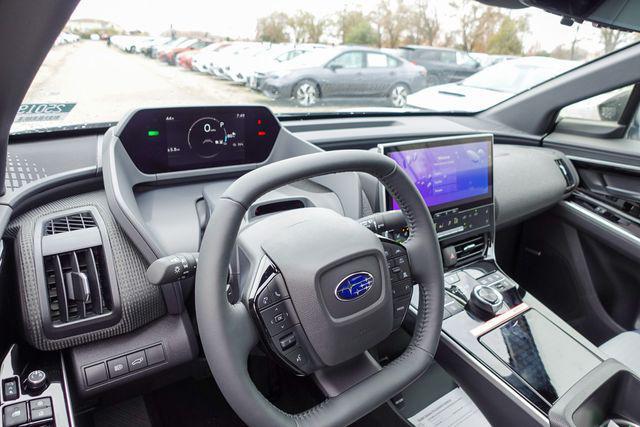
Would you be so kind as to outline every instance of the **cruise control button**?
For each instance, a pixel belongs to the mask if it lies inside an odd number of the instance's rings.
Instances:
[[[27,411],[26,402],[23,402],[7,406],[3,409],[3,427],[11,427],[19,425],[27,422]]]
[[[289,333],[279,339],[279,342],[281,350],[283,351],[287,350],[292,347],[296,344],[296,340],[295,335],[294,333]]]
[[[133,371],[141,369],[147,366],[147,361],[146,356],[144,351],[139,351],[134,353],[133,353],[126,356],[128,366],[130,371]]]
[[[123,356],[116,359],[110,360],[107,363],[110,378],[115,378],[119,376],[123,375],[129,372],[129,370],[126,357]]]
[[[398,299],[397,299],[393,301],[393,305],[394,319],[402,318],[407,310],[410,303],[411,299],[410,297],[406,297]]]

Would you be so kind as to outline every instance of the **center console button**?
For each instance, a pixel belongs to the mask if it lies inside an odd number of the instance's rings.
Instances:
[[[134,353],[133,353],[126,356],[127,364],[130,371],[133,371],[141,369],[147,366],[147,361],[146,356],[144,351],[139,351]]]
[[[35,410],[44,408],[49,407],[51,407],[51,399],[47,397],[48,398],[42,398],[29,401],[30,410],[33,412]]]
[[[85,375],[87,384],[87,386],[91,386],[102,382],[108,379],[107,371],[103,362],[98,364],[94,365],[84,368]]]
[[[165,360],[164,352],[162,344],[158,344],[145,350],[148,365],[151,365],[159,363],[166,361]]]
[[[129,372],[129,370],[126,357],[125,356],[115,359],[107,361],[107,365],[110,377],[113,378],[123,375]]]
[[[28,418],[27,415],[27,411],[26,402],[19,403],[7,406],[3,410],[3,427],[11,427],[26,423]]]
[[[3,381],[3,389],[4,401],[16,400],[19,396],[18,386],[18,382],[17,378],[11,378]]]
[[[53,416],[53,411],[51,406],[47,407],[39,408],[35,409],[31,408],[31,417],[32,421],[38,421],[50,418],[54,417]]]

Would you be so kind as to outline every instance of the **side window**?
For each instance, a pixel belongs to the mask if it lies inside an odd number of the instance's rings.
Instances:
[[[384,68],[389,66],[388,61],[388,56],[384,54],[367,52],[366,54],[367,66],[369,68]]]
[[[430,61],[441,61],[440,54],[440,52],[435,50],[423,50],[419,52],[419,57],[421,60]]]
[[[558,120],[566,118],[587,120],[601,122],[618,122],[620,119],[629,99],[633,86],[631,85],[592,97],[564,107],[558,114]]]
[[[457,64],[462,66],[469,67],[474,67],[478,65],[477,61],[473,59],[470,55],[465,52],[456,52],[456,56]]]
[[[452,51],[445,51],[441,52],[441,61],[445,63],[452,64],[456,64],[457,60],[457,57],[456,52]]]
[[[388,56],[387,58],[389,67],[396,67],[400,65],[401,64],[400,60],[399,60],[396,58]]]
[[[339,56],[332,61],[331,60],[330,66],[336,65],[342,68],[364,68],[364,55],[360,52],[348,52]]]

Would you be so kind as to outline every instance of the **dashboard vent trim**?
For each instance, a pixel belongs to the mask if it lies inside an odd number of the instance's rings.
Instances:
[[[38,294],[44,335],[49,339],[56,340],[93,332],[116,325],[122,318],[122,310],[112,251],[104,221],[98,210],[92,206],[84,206],[40,218],[36,224],[33,249],[36,260],[36,272],[38,279]]]
[[[456,253],[457,259],[456,265],[460,265],[465,264],[483,257],[486,249],[486,240],[485,235],[479,235],[463,241],[453,244]]]
[[[54,218],[47,221],[45,225],[44,235],[54,235],[72,231],[96,227],[97,225],[94,217],[91,212],[85,211],[87,212],[79,212],[71,215]]]

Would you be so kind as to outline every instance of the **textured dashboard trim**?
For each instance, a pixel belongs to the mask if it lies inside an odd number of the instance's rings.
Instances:
[[[5,235],[15,238],[14,244],[16,253],[18,282],[23,324],[26,340],[39,350],[56,350],[87,343],[132,331],[164,315],[166,310],[163,298],[159,289],[148,282],[145,277],[146,263],[116,222],[109,209],[104,192],[99,191],[66,198],[49,203],[29,211],[12,220]],[[44,335],[42,322],[35,263],[43,261],[34,258],[33,242],[35,227],[41,217],[54,213],[87,206],[92,206],[99,212],[105,224],[109,242],[112,250],[117,284],[120,294],[122,309],[122,318],[116,325],[96,331],[56,340],[49,339]]]

